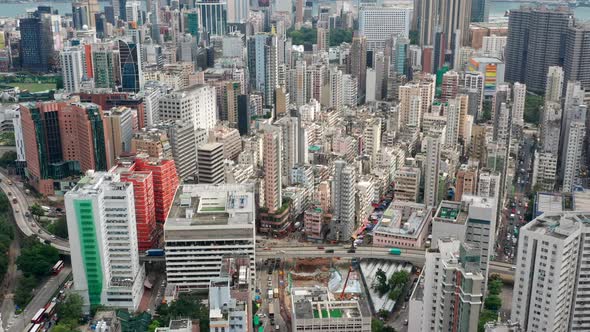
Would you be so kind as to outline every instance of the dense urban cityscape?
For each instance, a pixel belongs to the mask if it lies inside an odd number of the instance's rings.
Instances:
[[[139,0],[9,1],[0,1],[0,332],[251,332],[274,331],[297,332],[493,332],[590,331],[590,43],[590,0]]]

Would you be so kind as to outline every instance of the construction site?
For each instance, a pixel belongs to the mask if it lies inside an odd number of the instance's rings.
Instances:
[[[405,293],[395,300],[391,299],[388,293],[381,294],[375,288],[377,270],[388,279],[397,271],[405,271],[412,276],[413,266],[408,263],[370,259],[361,261],[356,259],[313,258],[305,259],[271,260],[264,265],[268,273],[267,291],[261,291],[262,295],[268,293],[266,301],[260,308],[261,315],[268,315],[270,326],[282,330],[283,325],[286,331],[301,329],[311,326],[322,326],[328,329],[336,329],[340,331],[370,331],[371,317],[384,312],[392,313],[397,304],[404,301]],[[280,315],[274,315],[280,311]]]

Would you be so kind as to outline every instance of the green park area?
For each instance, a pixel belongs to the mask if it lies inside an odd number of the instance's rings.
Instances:
[[[56,85],[52,83],[25,83],[15,82],[13,83],[5,83],[6,85],[14,87],[18,87],[21,91],[26,90],[32,93],[39,92],[47,91],[48,90],[56,89]]]

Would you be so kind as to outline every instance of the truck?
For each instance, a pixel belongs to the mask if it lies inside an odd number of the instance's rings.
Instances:
[[[395,255],[401,255],[401,249],[397,248],[391,248],[389,251],[390,254]]]
[[[267,292],[268,296],[268,299],[272,299],[274,296],[273,290],[272,289],[268,289],[268,294]]]
[[[149,249],[145,251],[146,256],[152,257],[163,256],[164,256],[164,249]]]
[[[278,298],[279,296],[279,290],[278,288],[274,288],[273,294],[274,298]]]

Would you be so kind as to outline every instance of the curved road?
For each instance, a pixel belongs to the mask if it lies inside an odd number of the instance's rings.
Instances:
[[[50,242],[52,246],[59,250],[62,253],[69,254],[70,250],[68,241],[60,238],[52,238],[52,235],[41,228],[39,226],[32,218],[25,217],[25,213],[30,209],[25,194],[15,183],[11,185],[8,184],[9,178],[4,174],[0,172],[0,178],[2,181],[0,184],[0,189],[5,193],[6,193],[13,207],[14,218],[18,227],[23,234],[28,237],[34,234],[42,239]],[[17,204],[12,203],[13,198],[17,198]]]

